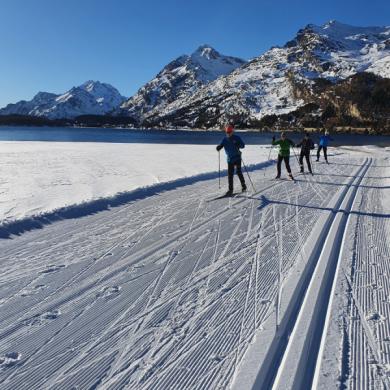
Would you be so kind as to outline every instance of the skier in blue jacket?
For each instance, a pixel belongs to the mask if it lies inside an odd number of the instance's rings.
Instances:
[[[229,188],[227,192],[226,191],[226,196],[231,196],[233,193],[233,182],[234,168],[235,168],[241,184],[243,193],[247,189],[244,177],[242,173],[241,166],[241,151],[239,150],[246,146],[240,137],[234,134],[234,129],[233,125],[227,125],[225,128],[226,135],[221,142],[216,148],[218,153],[223,147],[227,156],[228,170],[228,184]]]
[[[325,161],[329,164],[327,156],[327,149],[329,142],[329,141],[333,141],[333,140],[329,135],[328,131],[326,131],[325,130],[324,135],[321,135],[317,152],[317,162],[319,161],[320,155],[321,150],[323,149]]]

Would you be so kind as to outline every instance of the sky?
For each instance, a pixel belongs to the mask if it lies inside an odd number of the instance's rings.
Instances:
[[[223,54],[249,59],[257,56],[273,46],[281,45],[293,38],[299,29],[310,23],[321,25],[331,20],[358,26],[385,26],[390,24],[390,0],[323,0],[319,2],[312,0],[68,0],[0,0],[0,45],[1,49],[0,72],[0,107],[23,99],[28,101],[39,91],[61,93],[88,80],[97,80],[112,84],[125,96],[129,97],[154,76],[170,61],[183,54],[189,54],[202,44],[209,44]]]

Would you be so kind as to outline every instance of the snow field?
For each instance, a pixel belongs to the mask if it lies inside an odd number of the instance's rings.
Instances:
[[[38,215],[55,210],[59,208],[114,195],[120,192],[127,192],[135,189],[206,172],[214,172],[218,170],[218,155],[213,145],[131,144],[59,142],[0,142],[0,224]],[[243,151],[244,162],[248,165],[267,160],[269,148],[249,145]],[[225,155],[221,151],[221,169],[226,169]]]
[[[73,387],[115,389],[249,388],[263,384],[270,388],[291,388],[303,379],[307,389],[313,382],[320,388],[385,388],[388,363],[388,304],[387,261],[389,257],[388,224],[389,158],[376,149],[367,148],[360,155],[341,148],[330,151],[331,166],[319,162],[314,165],[315,176],[297,175],[296,182],[270,180],[276,174],[272,166],[250,172],[258,192],[227,199],[211,200],[220,193],[217,178],[197,182],[78,219],[66,219],[0,243],[0,263],[3,271],[0,277],[0,380],[5,389],[67,389]],[[307,377],[299,375],[307,362],[310,369]],[[293,171],[297,171],[296,160],[292,158]]]

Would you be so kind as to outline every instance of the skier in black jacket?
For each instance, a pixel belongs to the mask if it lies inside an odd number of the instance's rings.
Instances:
[[[313,175],[310,160],[310,151],[315,147],[313,142],[308,133],[305,133],[304,137],[296,146],[301,148],[299,160],[300,168],[300,172],[303,173],[304,171],[303,159],[305,157],[309,172]]]

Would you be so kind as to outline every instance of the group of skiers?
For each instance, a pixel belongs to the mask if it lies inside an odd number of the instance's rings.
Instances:
[[[241,167],[242,164],[241,151],[245,146],[244,142],[238,135],[234,134],[234,126],[230,124],[225,127],[226,135],[221,142],[216,148],[218,152],[224,147],[227,158],[228,168],[228,190],[225,195],[230,197],[233,193],[233,178],[235,168],[242,187],[242,191],[245,192],[247,188]],[[296,146],[293,141],[287,138],[283,131],[279,140],[272,138],[272,146],[279,146],[277,164],[277,174],[276,179],[279,179],[281,175],[281,167],[282,161],[284,161],[289,178],[294,181],[289,161],[290,157],[290,149],[295,146],[301,148],[299,158],[300,172],[304,174],[304,160],[305,158],[309,173],[313,175],[310,156],[311,152],[315,147],[314,143],[309,133],[305,133],[303,138]],[[321,150],[323,150],[325,161],[328,163],[327,149],[329,142],[333,140],[329,135],[327,130],[321,135],[317,151],[317,162],[319,162]]]

